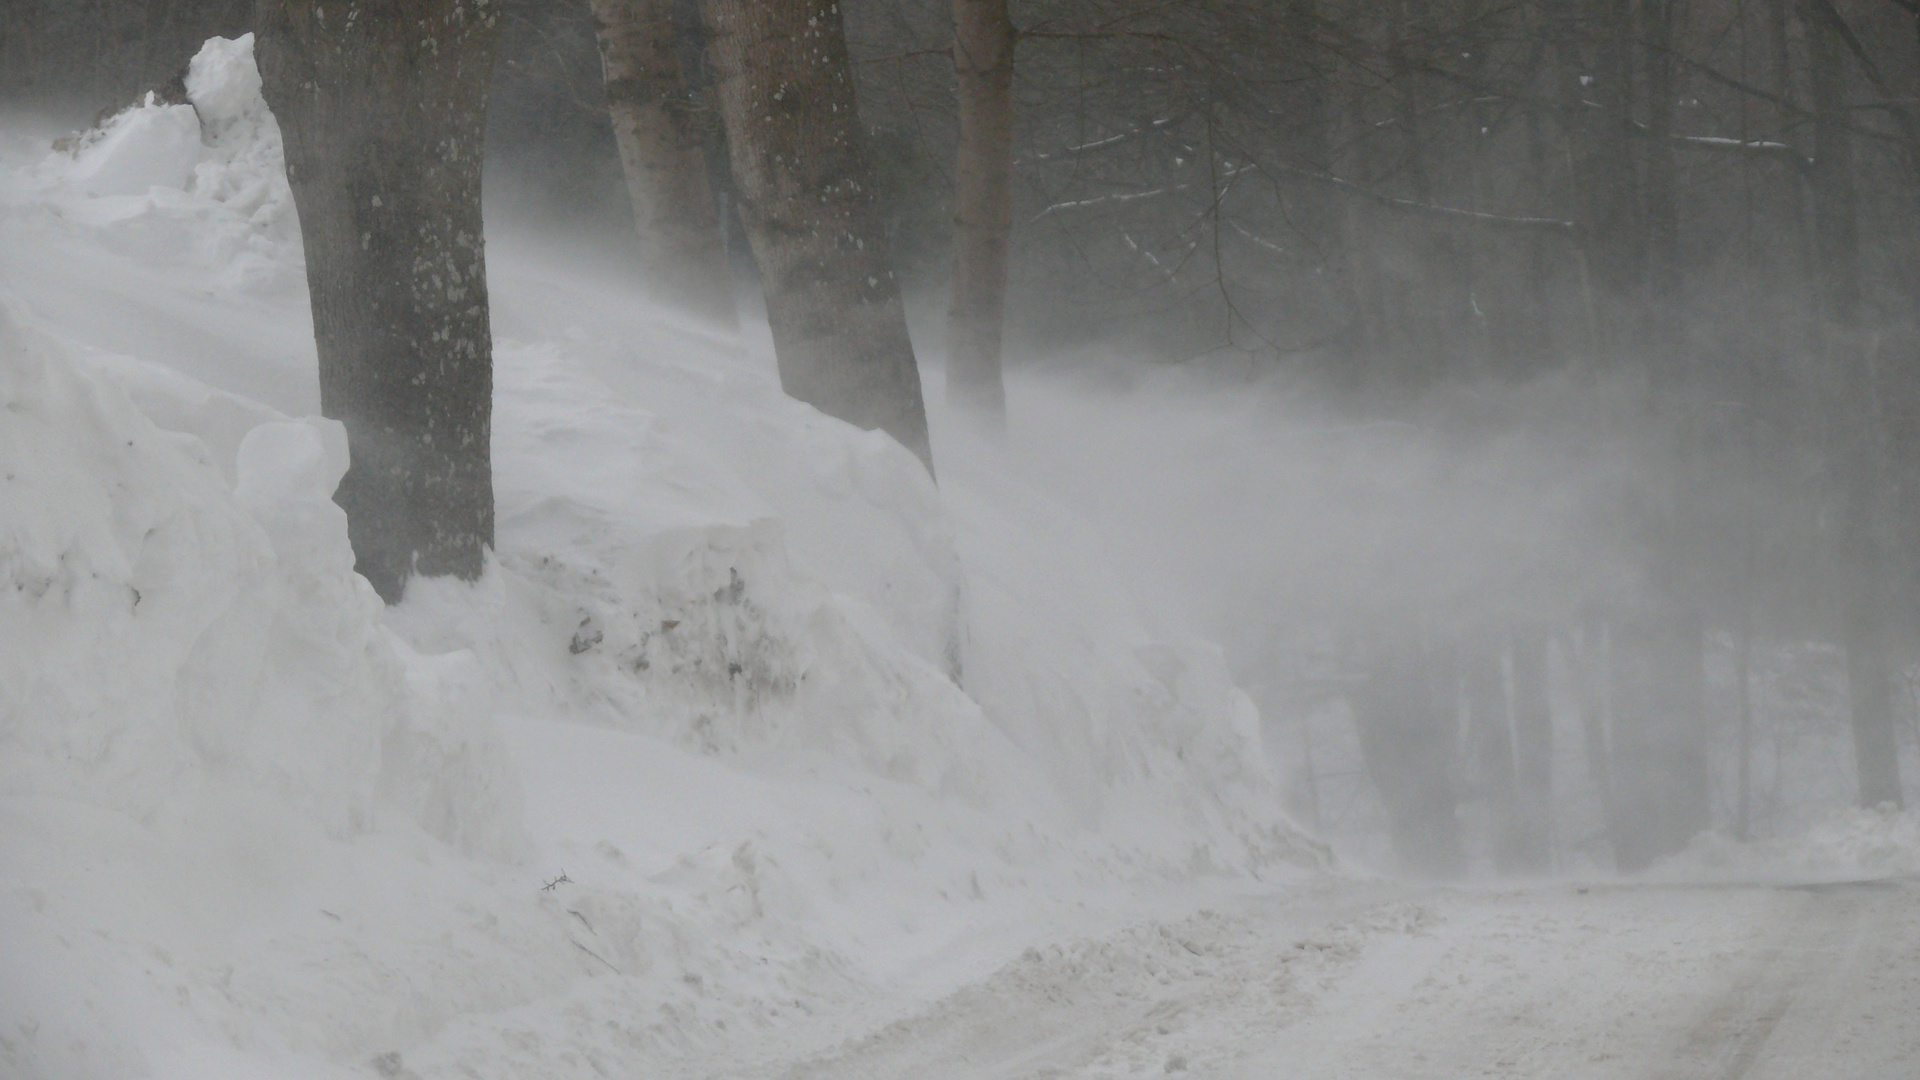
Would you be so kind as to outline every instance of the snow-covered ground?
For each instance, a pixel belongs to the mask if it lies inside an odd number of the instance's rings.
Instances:
[[[827,1039],[848,1016],[912,1004],[1044,937],[1192,907],[1204,896],[1309,875],[1324,857],[1281,816],[1252,705],[1205,642],[1153,636],[1090,529],[989,454],[948,439],[942,489],[890,439],[848,428],[780,395],[765,348],[719,340],[636,302],[631,281],[579,254],[495,236],[497,559],[478,585],[426,581],[390,613],[352,572],[343,519],[328,497],[346,462],[342,431],[318,412],[299,238],[273,125],[243,43],[209,45],[187,77],[194,105],[144,104],[63,153],[13,136],[0,218],[0,417],[0,560],[12,588],[0,590],[0,836],[0,1066],[32,1076],[326,1075],[374,1070],[526,1076],[652,1072],[789,1030]]]
[[[1354,1078],[1563,1077],[1586,1078],[1891,1078],[1914,1076],[1920,1055],[1920,883],[1781,888],[1570,884],[1498,891],[1443,890],[1402,885],[1324,882],[1088,940],[1036,950],[921,1012],[825,1052],[760,1068],[730,1062],[697,1075],[855,1079],[920,1076],[983,1078],[1161,1076]]]
[[[344,434],[319,412],[298,228],[246,43],[210,43],[188,75],[194,105],[143,106],[56,155],[29,124],[0,136],[0,1077],[46,1078],[771,1076],[1454,1075],[1635,1075],[1693,1040],[1717,1055],[1751,1014],[1787,1030],[1774,991],[1828,977],[1801,957],[1809,942],[1891,934],[1908,952],[1860,953],[1884,992],[1914,1000],[1914,892],[1662,884],[1451,892],[1342,877],[1287,819],[1255,710],[1217,649],[1152,615],[1178,587],[1114,570],[1106,538],[1028,467],[935,415],[938,489],[908,452],[781,396],[764,338],[729,342],[643,305],[615,261],[499,228],[488,246],[496,346],[497,557],[480,583],[425,582],[389,611],[357,576],[331,491],[345,465]],[[1672,882],[1890,878],[1920,872],[1914,818],[1866,816],[1787,852],[1702,845],[1663,871]],[[1914,1031],[1860,1022],[1863,1062],[1913,1061]]]

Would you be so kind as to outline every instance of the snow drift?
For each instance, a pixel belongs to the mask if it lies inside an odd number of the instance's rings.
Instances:
[[[958,455],[938,490],[909,452],[781,396],[765,358],[636,306],[628,288],[522,244],[495,242],[497,553],[481,582],[422,581],[391,611],[356,574],[333,489],[347,462],[339,425],[312,416],[314,372],[297,231],[274,126],[245,39],[209,42],[188,72],[189,106],[145,102],[0,182],[0,279],[15,297],[0,314],[0,817],[0,1068],[31,1077],[650,1073],[723,1043],[832,1038],[835,1011],[905,993],[903,979],[969,939],[1017,950],[1039,927],[1125,909],[1143,882],[1255,875],[1320,859],[1280,816],[1253,709],[1210,646],[1149,634],[1091,530],[988,455]]]
[[[116,385],[75,370],[47,340],[23,327],[18,313],[0,309],[0,407],[4,408],[6,499],[0,502],[0,563],[12,588],[0,593],[0,639],[6,643],[0,706],[0,739],[8,793],[77,797],[149,821],[199,785],[214,782],[260,787],[336,837],[369,828],[385,739],[408,745],[445,736],[434,686],[409,694],[405,669],[364,580],[353,573],[344,515],[330,498],[346,463],[345,432],[329,420],[270,420],[251,429],[237,447],[232,487],[213,463],[205,442],[157,428]],[[507,796],[450,814],[480,850],[507,850],[517,824],[509,771],[467,779]],[[445,763],[414,753],[411,764],[449,773]],[[390,788],[428,781],[387,776]],[[389,754],[388,766],[399,769],[407,756]]]

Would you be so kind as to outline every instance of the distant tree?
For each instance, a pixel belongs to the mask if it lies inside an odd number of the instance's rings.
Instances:
[[[1703,632],[1700,623],[1690,613],[1661,607],[1616,618],[1610,625],[1611,780],[1616,812],[1613,840],[1617,867],[1626,873],[1644,868],[1657,859],[1681,851],[1696,834],[1710,826]]]
[[[957,79],[959,130],[956,159],[956,205],[953,271],[948,318],[947,393],[951,403],[997,427],[1005,427],[1005,402],[1002,349],[1012,217],[1012,76],[1016,37],[1005,0],[954,0],[953,62]]]
[[[1511,653],[1514,748],[1519,835],[1518,854],[1520,867],[1531,872],[1545,872],[1552,867],[1552,799],[1553,727],[1549,689],[1548,628],[1535,624],[1522,624],[1513,631]]]
[[[855,97],[853,77],[838,0],[702,0],[712,39],[710,47],[741,217],[760,272],[783,390],[860,428],[884,430],[933,468],[921,383],[891,262],[885,218],[876,198]]]
[[[1448,643],[1406,626],[1382,624],[1366,638],[1366,676],[1351,692],[1349,698],[1366,767],[1385,808],[1395,857],[1403,870],[1422,877],[1457,878],[1466,870],[1456,813],[1454,774],[1459,682],[1456,658]]]
[[[1642,0],[1640,12],[1646,109],[1643,169],[1644,226],[1646,237],[1645,294],[1640,335],[1644,347],[1650,352],[1651,373],[1656,383],[1671,386],[1680,380],[1683,358],[1679,356],[1682,289],[1677,163],[1674,141],[1679,72],[1674,46],[1681,34],[1686,5],[1684,0]]]
[[[1463,636],[1459,651],[1469,770],[1485,814],[1488,835],[1496,867],[1504,873],[1518,867],[1522,828],[1518,807],[1513,729],[1498,637],[1484,630]]]
[[[641,266],[650,290],[658,301],[728,328],[738,328],[738,315],[722,243],[716,199],[710,185],[695,106],[680,60],[671,0],[590,0],[603,69],[608,110],[627,183],[640,244]]]
[[[1888,561],[1882,538],[1886,484],[1879,411],[1869,357],[1859,326],[1862,300],[1855,151],[1843,50],[1850,31],[1829,0],[1803,0],[1801,10],[1807,47],[1815,151],[1809,177],[1815,245],[1816,280],[1827,359],[1839,391],[1833,435],[1843,476],[1844,502],[1841,549],[1845,578],[1841,603],[1850,708],[1862,806],[1902,801],[1893,713],[1888,616],[1884,604]]]
[[[348,428],[352,462],[335,497],[346,512],[358,568],[389,603],[398,602],[413,575],[478,578],[495,532],[490,460],[492,359],[481,211],[482,143],[496,33],[494,5],[485,0],[262,0],[257,12],[257,52],[265,96],[284,134],[288,176],[300,217],[318,355],[322,410]]]

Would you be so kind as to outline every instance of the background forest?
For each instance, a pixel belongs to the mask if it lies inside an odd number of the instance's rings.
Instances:
[[[1012,2],[1012,248],[1007,296],[1008,446],[1076,484],[1125,556],[1184,573],[1198,628],[1222,642],[1287,759],[1296,814],[1326,831],[1385,836],[1404,868],[1446,875],[1479,860],[1536,871],[1584,858],[1638,869],[1710,826],[1746,836],[1787,829],[1807,800],[1901,801],[1900,753],[1914,741],[1920,437],[1920,19],[1909,0],[1396,0]],[[507,0],[489,119],[489,199],[552,232],[591,237],[628,213],[587,3]],[[850,0],[844,14],[895,260],[916,329],[944,314],[952,259],[956,142],[953,6],[943,0]],[[249,3],[12,0],[0,63],[0,93],[17,102],[110,108],[168,80],[204,37],[246,29]],[[754,272],[728,206],[726,151],[707,93],[699,11],[683,3],[679,40],[737,275]],[[1082,462],[1068,433],[1105,430],[1133,449],[1120,461]],[[1132,410],[1128,390],[1176,386],[1185,411]]]

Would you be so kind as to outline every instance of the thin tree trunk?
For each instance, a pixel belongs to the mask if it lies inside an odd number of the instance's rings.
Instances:
[[[1547,632],[1538,626],[1519,626],[1512,635],[1514,742],[1517,784],[1518,855],[1520,868],[1537,873],[1550,869],[1552,860],[1552,784],[1553,734],[1548,682],[1549,653]]]
[[[1756,613],[1761,516],[1754,493],[1758,483],[1759,423],[1755,413],[1759,400],[1758,377],[1750,379],[1745,421],[1742,471],[1747,485],[1740,574],[1739,627],[1737,644],[1738,772],[1736,839],[1745,842],[1752,838],[1752,769],[1754,726],[1752,694],[1752,668],[1754,628]]]
[[[1373,643],[1368,680],[1351,698],[1367,769],[1386,808],[1395,856],[1403,870],[1420,877],[1449,878],[1461,875],[1465,863],[1460,845],[1452,771],[1455,730],[1453,674],[1449,666],[1430,653],[1419,635],[1395,628],[1381,632]]]
[[[1504,874],[1519,867],[1520,821],[1517,800],[1515,761],[1507,691],[1497,639],[1491,633],[1469,634],[1462,656],[1462,690],[1467,713],[1467,739],[1475,783],[1483,805],[1495,867]]]
[[[1672,386],[1683,380],[1679,336],[1682,316],[1676,164],[1673,137],[1678,90],[1674,44],[1684,8],[1684,0],[1646,0],[1643,8],[1648,138],[1642,148],[1645,158],[1644,185],[1647,243],[1647,289],[1643,311],[1643,334],[1654,386]]]
[[[454,0],[263,0],[257,14],[263,92],[284,133],[287,171],[301,222],[319,364],[322,410],[346,425],[353,460],[334,498],[346,511],[358,568],[388,602],[397,602],[413,574],[478,578],[493,537],[494,513],[490,466],[491,344],[481,213],[481,166],[487,95],[497,34],[493,12]]]
[[[1608,351],[1618,354],[1626,344],[1622,329],[1641,300],[1644,252],[1635,157],[1631,0],[1588,0],[1587,15],[1590,32],[1596,42],[1591,85],[1577,90],[1577,100],[1598,106],[1581,126],[1586,130],[1579,144],[1583,152],[1577,166],[1585,196],[1583,239],[1589,265],[1600,295],[1600,328]]]
[[[1832,328],[1846,333],[1856,330],[1861,293],[1858,256],[1857,195],[1853,179],[1854,155],[1847,113],[1846,76],[1834,26],[1818,0],[1807,0],[1802,18],[1806,33],[1814,129],[1814,159],[1810,173],[1816,236],[1817,287],[1823,314]],[[1851,370],[1843,373],[1852,384]]]
[[[1662,621],[1656,652],[1656,689],[1665,715],[1673,831],[1672,841],[1678,849],[1711,825],[1710,772],[1708,761],[1708,732],[1706,638],[1704,619],[1696,609],[1684,608],[1670,611]]]
[[[1005,0],[954,0],[955,39],[952,53],[958,82],[959,138],[956,159],[955,257],[948,321],[947,391],[950,402],[997,429],[1004,430],[1006,417],[1002,348],[1011,228],[1012,130],[1011,89],[1015,35]]]
[[[608,110],[627,183],[648,290],[657,301],[730,330],[739,328],[731,277],[723,253],[716,201],[709,180],[700,129],[679,56],[670,0],[590,0],[601,59]]]
[[[1679,611],[1614,620],[1610,650],[1613,713],[1612,778],[1617,810],[1616,859],[1621,871],[1637,871],[1659,858],[1678,852],[1708,823],[1708,773],[1706,760],[1703,635],[1697,618]]]
[[[1354,306],[1354,354],[1338,377],[1346,390],[1357,390],[1374,383],[1397,343],[1387,316],[1379,254],[1376,248],[1376,212],[1369,200],[1345,198],[1339,210],[1345,275]],[[1339,165],[1341,174],[1363,185],[1372,181],[1373,132],[1366,113],[1365,94],[1357,72],[1347,71],[1348,86],[1339,110]]]
[[[783,390],[792,396],[865,430],[884,430],[932,468],[924,399],[860,125],[852,71],[838,0],[703,0],[702,9],[712,35],[711,52],[742,221],[760,271]]]
[[[1564,350],[1556,341],[1552,306],[1549,299],[1550,265],[1548,238],[1534,234],[1527,240],[1527,312],[1522,373],[1527,376],[1564,366]],[[1548,137],[1545,120],[1537,110],[1530,110],[1526,116],[1528,157],[1529,189],[1538,206],[1550,205],[1551,195]],[[1543,65],[1551,72],[1553,61],[1543,59]],[[1546,90],[1551,93],[1551,79],[1547,79]],[[1540,32],[1545,33],[1549,28],[1543,25]]]
[[[1581,613],[1577,654],[1577,701],[1583,736],[1583,749],[1590,779],[1599,800],[1610,847],[1617,847],[1618,825],[1605,706],[1605,674],[1608,670],[1605,620],[1597,605],[1588,605]]]
[[[1737,646],[1738,651],[1736,673],[1737,684],[1738,738],[1737,814],[1735,829],[1735,839],[1745,842],[1752,838],[1752,767],[1754,732],[1754,718],[1751,692],[1753,641],[1751,611],[1744,611]],[[1749,596],[1746,607],[1752,604]]]
[[[1318,0],[1283,0],[1276,15],[1281,35],[1275,61],[1287,79],[1289,92],[1283,105],[1294,121],[1276,144],[1288,162],[1316,177],[1354,174],[1336,161],[1338,102],[1332,97],[1337,63],[1327,47]],[[1306,269],[1326,290],[1303,291],[1300,295],[1314,318],[1350,319],[1360,307],[1353,280],[1352,259],[1343,242],[1343,223],[1350,196],[1314,179],[1289,175],[1278,182],[1289,222],[1300,234],[1314,259]]]
[[[1322,833],[1323,826],[1317,767],[1313,751],[1312,726],[1313,707],[1301,709],[1299,717],[1301,735],[1302,773],[1309,809],[1309,827],[1316,836]]]
[[[1471,288],[1470,277],[1458,263],[1450,230],[1440,229],[1401,232],[1394,241],[1410,247],[1415,272],[1410,279],[1393,283],[1401,289],[1401,302],[1390,305],[1400,324],[1400,338],[1406,345],[1394,354],[1392,388],[1402,390],[1438,378],[1461,341],[1468,338],[1460,329],[1468,305],[1463,291]],[[1400,0],[1389,24],[1386,61],[1391,76],[1398,168],[1406,177],[1408,193],[1415,202],[1429,206],[1436,201],[1427,140],[1423,137],[1421,85],[1407,39],[1422,42],[1433,34],[1426,5],[1416,0]]]
[[[1850,706],[1859,782],[1859,805],[1870,808],[1886,803],[1903,806],[1903,794],[1899,774],[1891,688],[1892,666],[1887,651],[1887,617],[1876,581],[1880,576],[1877,559],[1849,569],[1853,578],[1844,644],[1846,655]],[[1856,552],[1866,545],[1854,544]]]
[[[1859,324],[1861,294],[1852,137],[1848,129],[1846,79],[1833,12],[1818,0],[1807,0],[1802,17],[1806,28],[1816,156],[1811,172],[1818,284],[1828,356],[1840,386],[1839,407],[1833,427],[1845,475],[1842,536],[1844,629],[1850,706],[1862,806],[1901,802],[1887,650],[1888,618],[1882,594],[1887,587],[1886,559],[1879,536],[1885,483],[1880,417]]]

